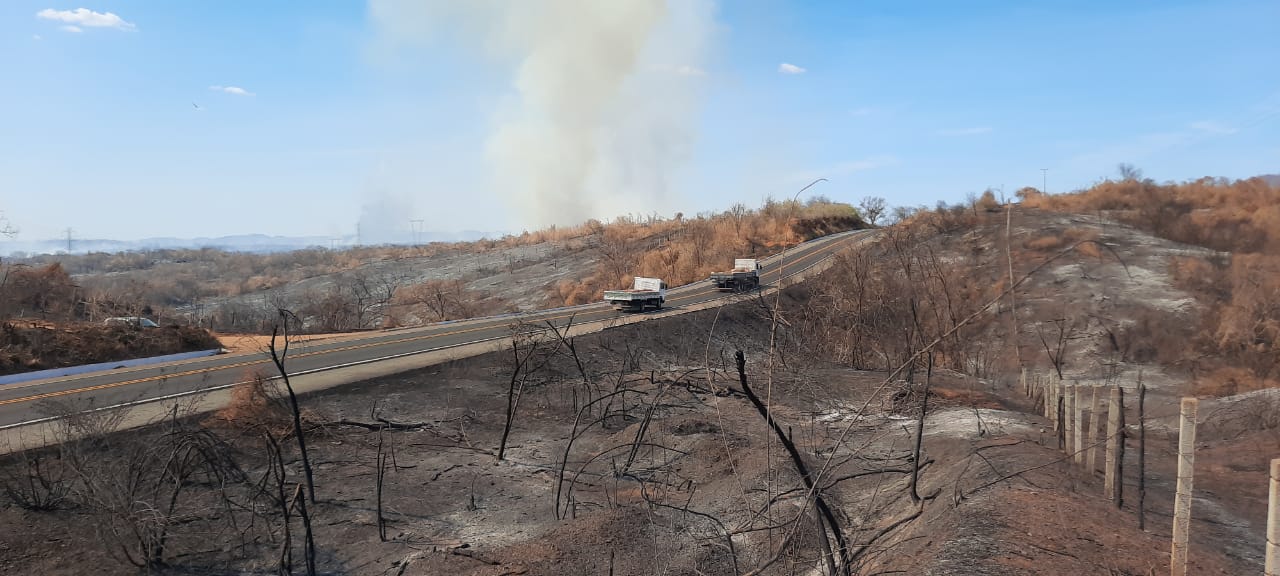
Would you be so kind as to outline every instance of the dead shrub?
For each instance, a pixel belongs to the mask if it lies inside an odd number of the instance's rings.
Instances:
[[[1095,228],[1075,227],[1069,227],[1062,234],[1067,243],[1075,243],[1090,240],[1095,240],[1098,236],[1098,232]]]
[[[410,313],[422,322],[437,322],[490,315],[506,312],[514,311],[515,307],[510,303],[485,291],[474,290],[467,288],[465,283],[459,280],[430,280],[422,283],[404,287],[396,291],[391,301],[391,308],[402,313]],[[386,317],[391,318],[393,314],[388,313]]]
[[[1076,249],[1080,254],[1086,257],[1101,259],[1103,255],[1102,250],[1096,243],[1085,243],[1079,245]]]
[[[993,191],[988,189],[976,200],[975,207],[978,209],[990,213],[1000,211],[1002,206],[998,200],[996,199]]]
[[[1250,370],[1237,367],[1219,367],[1206,374],[1201,375],[1194,380],[1193,387],[1193,393],[1198,396],[1224,397],[1251,392],[1264,389],[1280,387],[1280,383],[1275,380],[1259,378]]]
[[[1060,250],[1067,242],[1063,237],[1055,235],[1048,235],[1039,237],[1026,241],[1023,245],[1025,249],[1038,251],[1049,252]]]
[[[26,510],[33,511],[47,511],[59,509],[70,504],[70,497],[75,477],[66,465],[59,450],[51,449],[33,449],[21,451],[0,462],[0,486],[10,502]]]
[[[66,451],[68,464],[78,479],[76,494],[91,514],[101,543],[109,553],[121,560],[150,572],[168,564],[178,548],[189,550],[202,544],[208,536],[209,526],[198,523],[210,506],[198,493],[200,487],[224,487],[243,484],[248,479],[235,460],[233,447],[206,429],[190,425],[175,417],[165,431],[153,434],[132,434],[110,439],[108,450],[88,449],[85,443],[77,442]]]
[[[292,430],[292,417],[287,401],[275,381],[265,377],[260,373],[254,373],[249,381],[232,389],[232,396],[227,405],[212,416],[213,423],[246,433],[256,434],[265,431],[277,436],[289,435]]]
[[[1280,432],[1280,395],[1271,394],[1269,395],[1261,395],[1243,400],[1244,408],[1244,415],[1242,424],[1251,430],[1268,430],[1273,432]],[[1274,381],[1268,388],[1276,388]]]
[[[1106,322],[1102,322],[1112,352],[1118,355],[1122,362],[1143,363],[1155,362],[1165,364],[1177,363],[1194,351],[1196,331],[1194,322],[1188,322],[1185,317],[1148,308],[1144,308],[1130,313],[1131,320],[1113,328]]]

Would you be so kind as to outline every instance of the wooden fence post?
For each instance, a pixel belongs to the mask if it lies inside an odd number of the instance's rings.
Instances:
[[[1177,485],[1175,499],[1173,529],[1173,538],[1171,552],[1171,576],[1186,576],[1188,547],[1193,489],[1194,459],[1198,399],[1193,398],[1183,398],[1181,402],[1180,427],[1178,450]]]
[[[1265,569],[1266,576],[1280,576],[1280,458],[1271,460],[1269,487],[1269,508],[1267,526],[1267,535]]]
[[[1106,444],[1104,490],[1109,500],[1116,501],[1117,495],[1122,494],[1123,479],[1120,473],[1122,469],[1122,461],[1123,431],[1121,427],[1123,407],[1123,391],[1119,386],[1115,386],[1110,389],[1110,396],[1108,408],[1108,422]]]
[[[1061,403],[1057,399],[1057,378],[1051,374],[1048,378],[1048,393],[1053,400],[1050,404],[1050,419],[1053,420],[1053,431],[1057,431],[1057,404]]]
[[[1066,385],[1064,391],[1063,427],[1066,444],[1065,450],[1067,454],[1071,454],[1076,451],[1074,423],[1075,422],[1074,415],[1076,400],[1076,386]]]
[[[1065,407],[1066,399],[1063,393],[1062,385],[1055,383],[1055,427],[1058,443],[1059,450],[1065,450],[1067,439],[1065,425]]]
[[[1088,428],[1085,440],[1087,444],[1087,468],[1090,474],[1093,474],[1096,469],[1097,443],[1097,432],[1099,421],[1100,402],[1101,400],[1098,391],[1099,387],[1097,384],[1090,386],[1091,392],[1091,396],[1090,414]]]
[[[1074,462],[1078,465],[1084,465],[1084,452],[1085,448],[1084,439],[1084,427],[1083,412],[1084,408],[1083,404],[1084,396],[1081,386],[1077,385],[1073,387],[1073,396],[1074,420],[1073,424],[1074,438]]]
[[[1146,481],[1145,477],[1146,471],[1145,459],[1146,453],[1145,400],[1146,388],[1142,381],[1142,373],[1140,369],[1138,380],[1138,451],[1138,494],[1137,511],[1138,525],[1140,530],[1146,531],[1145,514]]]
[[[1049,397],[1051,401],[1047,403],[1046,411],[1053,424],[1053,430],[1057,430],[1058,423],[1056,419],[1057,403],[1057,390],[1055,385],[1053,376],[1050,374],[1047,384],[1049,391]]]
[[[1052,399],[1052,388],[1050,379],[1044,378],[1041,382],[1043,393],[1043,414],[1046,419],[1052,419],[1052,407],[1054,403]]]

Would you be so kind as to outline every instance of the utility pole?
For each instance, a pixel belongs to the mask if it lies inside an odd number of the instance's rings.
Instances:
[[[66,249],[68,254],[72,254],[73,240],[73,229],[68,227],[65,231],[66,237]]]
[[[17,235],[18,231],[15,227],[14,229],[2,211],[0,211],[0,236],[7,237],[13,237]]]
[[[411,219],[410,222],[413,233],[414,244],[417,245],[421,243],[420,239],[424,220],[420,219]]]
[[[1042,174],[1042,184],[1041,193],[1047,195],[1047,168],[1041,168]]]

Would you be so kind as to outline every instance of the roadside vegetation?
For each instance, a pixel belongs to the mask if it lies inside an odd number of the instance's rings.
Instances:
[[[766,256],[813,237],[866,226],[857,208],[817,197],[804,202],[770,200],[755,211],[739,204],[723,212],[689,217],[620,217],[609,223],[590,221],[574,227],[556,227],[489,240],[465,243],[367,247],[337,251],[318,248],[275,254],[245,254],[209,249],[49,255],[0,262],[0,321],[4,322],[0,374],[218,347],[209,331],[266,334],[275,325],[279,309],[290,310],[300,319],[300,332],[332,333],[411,325],[496,314],[521,309],[501,293],[474,287],[472,283],[508,275],[531,263],[551,267],[571,254],[586,262],[585,272],[571,280],[504,280],[532,295],[524,310],[598,301],[605,289],[629,284],[634,274],[660,276],[673,286],[697,280],[730,265],[734,258]],[[499,263],[422,281],[421,263],[460,254],[509,254],[491,259]],[[101,326],[103,319],[117,316],[145,316],[165,326],[161,331],[144,333],[137,328]],[[871,204],[871,213],[878,217],[884,206]],[[528,254],[531,260],[517,261],[511,254]]]
[[[1121,166],[1121,179],[1105,181],[1078,193],[1046,196],[1029,189],[1020,193],[1026,206],[1052,211],[1097,214],[1169,240],[1210,249],[1216,253],[1204,257],[1192,254],[1169,259],[1169,271],[1181,287],[1193,293],[1203,306],[1191,331],[1177,324],[1177,319],[1145,319],[1134,328],[1159,341],[1159,353],[1195,376],[1199,394],[1225,395],[1280,386],[1280,272],[1280,189],[1261,178],[1234,181],[1208,178],[1180,183],[1155,183],[1130,166]],[[1185,338],[1169,338],[1162,335],[1181,335]]]
[[[850,205],[816,197],[805,202],[769,200],[757,211],[738,203],[722,213],[686,218],[679,214],[673,219],[638,220],[621,218],[608,226],[592,220],[579,229],[595,237],[594,248],[599,257],[593,274],[581,280],[562,282],[553,288],[564,306],[598,301],[606,289],[629,286],[635,276],[659,277],[674,287],[706,278],[712,273],[730,269],[735,258],[762,258],[779,252],[798,243],[829,234],[868,227],[858,210]]]
[[[104,325],[101,320],[114,316],[152,316],[154,311],[147,305],[136,302],[122,302],[87,293],[75,283],[58,262],[37,267],[13,265],[0,267],[0,375],[218,348],[218,340],[202,328],[169,322],[159,328],[150,329],[132,325]]]
[[[857,208],[817,196],[805,202],[767,200],[758,210],[738,204],[723,212],[669,218],[624,216],[607,223],[594,220],[576,226],[558,227],[467,243],[435,243],[418,246],[377,246],[338,250],[318,248],[273,254],[232,253],[213,249],[46,255],[8,261],[4,269],[20,276],[53,276],[67,288],[44,298],[48,307],[81,308],[87,320],[95,306],[112,315],[126,308],[132,314],[181,320],[221,332],[269,333],[278,309],[292,310],[301,318],[303,332],[328,333],[418,324],[528,309],[585,303],[599,299],[603,290],[629,283],[634,274],[660,276],[673,286],[708,277],[710,273],[730,266],[734,258],[765,256],[813,237],[866,226]],[[573,280],[540,279],[538,284],[517,286],[532,295],[521,307],[498,291],[472,287],[478,282],[540,263],[549,268],[574,258],[587,261],[585,274],[572,274]],[[447,264],[463,255],[487,255],[489,264],[453,269]],[[44,310],[17,303],[5,309],[9,317],[40,316]],[[435,261],[441,269],[429,270]]]

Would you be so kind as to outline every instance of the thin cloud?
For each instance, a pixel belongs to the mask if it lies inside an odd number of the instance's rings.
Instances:
[[[33,34],[32,37],[33,40],[38,41],[42,40],[43,39],[41,35],[37,34]]]
[[[881,155],[858,160],[841,162],[828,169],[828,173],[833,176],[845,175],[890,166],[898,163],[898,158],[887,155]]]
[[[1158,156],[1169,150],[1179,148],[1193,143],[1197,136],[1186,131],[1172,131],[1141,134],[1103,146],[1095,150],[1076,155],[1067,161],[1068,169],[1078,172],[1103,174],[1112,172],[1118,163],[1125,162],[1140,164],[1147,159]]]
[[[977,126],[979,127],[974,127],[959,129],[940,130],[936,133],[940,135],[949,136],[958,136],[977,135],[990,133],[995,130],[989,126]]]
[[[850,111],[851,116],[859,117],[868,116],[876,112],[875,109],[867,107],[862,107]]]
[[[73,25],[66,25],[59,28],[65,32],[74,33],[82,33],[83,29],[77,26]]]
[[[697,77],[705,76],[706,74],[705,70],[694,66],[684,65],[677,68],[675,73],[682,76]]]
[[[1199,121],[1189,124],[1190,128],[1204,133],[1222,135],[1227,135],[1237,133],[1238,129],[1213,121]]]
[[[84,8],[78,8],[74,10],[56,10],[49,8],[36,13],[36,18],[65,23],[71,25],[63,29],[74,28],[79,32],[81,27],[94,27],[113,28],[121,30],[136,30],[135,25],[110,12],[100,13]]]
[[[783,62],[785,63],[780,64],[778,68],[778,72],[783,74],[794,75],[802,74],[808,71],[804,68],[793,64]]]
[[[807,170],[791,174],[790,181],[809,181],[819,178],[834,178],[896,165],[899,163],[899,159],[890,155],[878,155],[861,159],[844,161],[816,170]]]
[[[226,86],[214,85],[209,87],[209,90],[239,96],[254,96],[255,94],[237,86]]]

